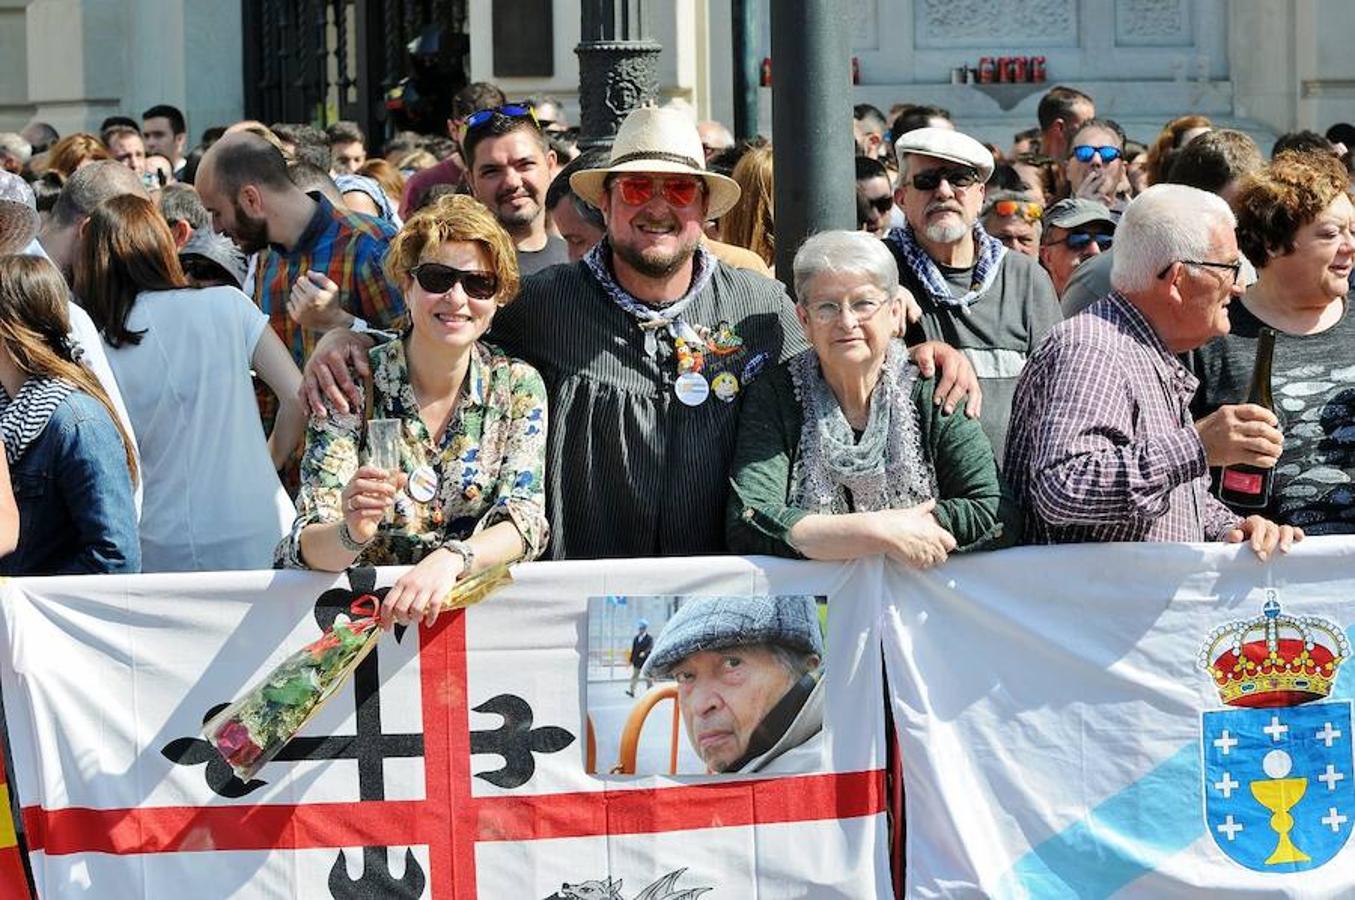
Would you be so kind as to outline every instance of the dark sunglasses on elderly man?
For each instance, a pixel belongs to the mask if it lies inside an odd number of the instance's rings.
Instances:
[[[534,108],[528,104],[506,104],[501,106],[475,111],[465,118],[465,126],[468,131],[486,125],[497,115],[511,119],[529,119],[539,130],[541,126],[536,116]]]
[[[444,294],[452,290],[457,283],[461,284],[467,296],[479,300],[493,299],[499,288],[497,275],[492,273],[467,271],[438,263],[427,262],[419,264],[409,271],[423,290],[431,294]]]
[[[977,171],[971,168],[963,167],[961,168],[937,168],[918,173],[912,177],[911,183],[914,188],[921,191],[932,191],[939,187],[942,178],[954,189],[963,189],[978,183],[979,179]]]
[[[1121,156],[1122,152],[1119,148],[1108,145],[1103,146],[1079,145],[1073,148],[1072,154],[1080,163],[1090,163],[1095,156],[1099,155],[1103,164],[1109,164]]]
[[[701,181],[694,177],[664,178],[659,184],[657,190],[666,202],[676,207],[685,207],[694,203],[702,187]],[[656,194],[656,179],[648,175],[621,175],[615,181],[623,201],[630,206],[641,206],[651,201]]]

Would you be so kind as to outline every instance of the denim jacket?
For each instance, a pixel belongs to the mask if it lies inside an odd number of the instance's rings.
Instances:
[[[104,573],[134,573],[140,571],[140,549],[132,486],[120,433],[105,408],[95,399],[77,390],[59,405],[46,427],[11,468],[11,480],[20,515],[20,530],[17,550],[0,560],[0,575],[25,575]]]

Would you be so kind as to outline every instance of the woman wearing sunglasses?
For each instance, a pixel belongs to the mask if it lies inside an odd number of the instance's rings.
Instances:
[[[368,464],[365,451],[366,423],[361,415],[334,412],[311,419],[301,470],[298,514],[290,535],[277,548],[278,563],[335,572],[352,565],[411,565],[383,599],[382,616],[388,622],[435,621],[443,594],[460,578],[498,563],[539,556],[547,541],[543,476],[546,441],[546,404],[544,384],[535,369],[480,341],[499,308],[515,298],[520,280],[513,243],[491,213],[468,195],[446,195],[414,215],[392,241],[386,257],[387,273],[403,290],[412,326],[400,337],[370,350],[369,417],[400,420],[399,469],[394,473]]]
[[[1004,505],[992,448],[979,422],[959,412],[947,414],[930,401],[934,388],[908,360],[906,348],[894,337],[903,315],[897,266],[883,243],[863,232],[833,231],[812,236],[797,253],[793,263],[797,316],[812,347],[768,372],[752,386],[741,410],[726,525],[730,551],[838,561],[881,553],[909,567],[926,568],[943,562],[951,552],[1008,545],[1018,538],[1019,518]]]
[[[1355,261],[1355,210],[1348,195],[1348,176],[1343,164],[1332,154],[1284,154],[1242,181],[1234,201],[1238,246],[1257,269],[1257,281],[1227,307],[1230,331],[1191,354],[1193,367],[1201,382],[1192,411],[1197,420],[1224,406],[1246,402],[1261,327],[1275,330],[1271,385],[1280,421],[1256,406],[1233,407],[1238,424],[1268,454],[1277,454],[1269,502],[1263,509],[1245,509],[1245,514],[1258,513],[1279,523],[1300,526],[1309,535],[1355,533],[1352,496],[1355,470],[1355,318],[1350,308],[1350,280]],[[1230,281],[1238,275],[1221,260],[1201,259],[1195,266],[1209,277]]]

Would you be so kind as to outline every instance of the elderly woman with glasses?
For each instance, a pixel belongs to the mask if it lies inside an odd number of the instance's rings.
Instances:
[[[833,231],[814,236],[798,251],[793,264],[798,317],[812,348],[771,370],[751,388],[741,411],[727,522],[727,540],[731,551],[820,559],[850,559],[882,553],[906,566],[923,568],[942,563],[951,552],[1010,544],[1017,538],[1015,511],[1004,504],[992,448],[979,424],[961,414],[946,414],[931,402],[933,387],[909,362],[903,344],[894,339],[903,314],[897,266],[881,242],[862,232]]]
[[[547,540],[543,476],[546,442],[546,394],[538,371],[481,340],[499,307],[514,299],[520,281],[513,244],[489,210],[466,195],[447,195],[412,216],[392,242],[385,261],[389,276],[403,288],[412,326],[401,337],[370,349],[369,417],[399,421],[396,471],[377,467],[369,457],[363,416],[335,412],[311,419],[302,466],[297,520],[275,554],[282,565],[337,571],[355,564],[415,566],[398,580],[383,601],[382,616],[388,622],[435,621],[441,598],[457,579],[498,563],[539,556]]]
[[[1191,362],[1202,384],[1191,410],[1197,419],[1220,411],[1249,436],[1273,472],[1267,498],[1261,473],[1229,470],[1223,477],[1231,507],[1242,514],[1259,513],[1276,522],[1301,527],[1306,534],[1355,534],[1355,325],[1349,299],[1351,274],[1355,263],[1355,210],[1348,194],[1348,173],[1337,158],[1327,153],[1284,154],[1242,181],[1234,201],[1239,246],[1257,270],[1257,279],[1240,299],[1228,305],[1229,332],[1195,351]],[[1246,403],[1261,330],[1269,328],[1275,332],[1271,377],[1275,413]]]

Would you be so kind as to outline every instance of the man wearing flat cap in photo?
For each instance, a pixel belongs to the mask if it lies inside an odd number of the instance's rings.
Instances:
[[[1061,298],[1074,272],[1079,266],[1111,248],[1116,224],[1108,208],[1096,201],[1069,197],[1056,203],[1045,212],[1045,230],[1040,249],[1040,260],[1052,280],[1057,295]]]
[[[747,387],[759,374],[807,347],[790,299],[780,282],[721,264],[702,242],[702,223],[729,210],[740,197],[736,181],[705,169],[704,154],[693,122],[676,109],[639,108],[623,121],[605,166],[577,171],[569,178],[572,191],[604,214],[606,236],[576,263],[551,267],[523,280],[518,298],[497,312],[487,339],[538,368],[547,386],[549,405],[547,500],[554,559],[712,554],[725,551],[724,519],[739,403]],[[351,348],[369,346],[372,338],[328,336],[307,368],[306,389],[312,410],[322,409],[320,391],[341,411],[362,397],[347,382]],[[969,365],[955,352],[933,346],[914,352],[928,366],[933,354],[944,378],[962,372],[956,395],[974,386]],[[364,353],[351,356],[355,370],[365,369]]]
[[[1032,257],[1011,251],[984,230],[979,218],[985,199],[985,184],[995,168],[991,152],[975,139],[955,130],[929,127],[907,132],[894,144],[901,171],[894,201],[904,212],[906,225],[891,230],[884,239],[899,267],[901,284],[911,292],[923,314],[909,329],[909,344],[919,339],[942,340],[961,350],[975,367],[984,397],[980,421],[998,459],[1002,460],[1013,391],[1026,360],[1061,317],[1051,280]]]
[[[642,672],[647,677],[670,678],[677,682],[679,707],[691,746],[712,773],[803,773],[819,771],[823,765],[824,683],[820,665],[825,654],[815,600],[808,596],[718,596],[689,599],[666,623]]]

